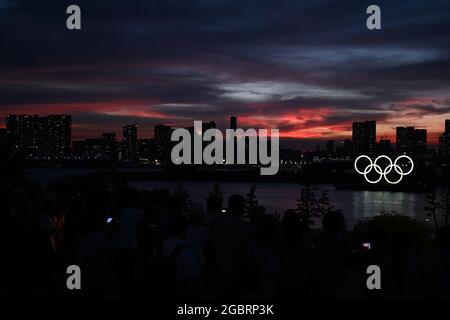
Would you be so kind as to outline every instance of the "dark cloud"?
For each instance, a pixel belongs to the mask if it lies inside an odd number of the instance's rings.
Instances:
[[[404,117],[449,116],[450,60],[450,43],[447,38],[450,27],[450,4],[447,0],[413,1],[377,1],[382,10],[382,31],[368,31],[365,26],[367,1],[342,1],[252,0],[234,1],[182,0],[76,1],[82,10],[82,31],[69,31],[65,28],[66,8],[72,1],[28,0],[0,0],[0,113],[11,113],[17,110],[33,110],[37,113],[54,110],[75,112],[74,122],[87,132],[92,127],[119,127],[124,122],[133,122],[148,126],[162,122],[184,125],[189,119],[215,120],[225,127],[227,115],[236,114],[249,122],[261,119],[261,124],[276,124],[280,129],[290,132],[329,127],[330,132],[320,131],[322,135],[342,136],[353,120],[375,119],[381,123]]]

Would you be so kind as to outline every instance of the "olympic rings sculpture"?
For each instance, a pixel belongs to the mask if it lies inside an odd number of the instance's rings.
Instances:
[[[410,156],[405,155],[401,155],[396,158],[394,162],[386,155],[380,155],[373,161],[369,156],[365,155],[361,155],[356,158],[354,163],[354,167],[357,173],[364,175],[365,179],[368,183],[375,184],[381,181],[384,177],[385,181],[391,184],[397,184],[404,178],[402,177],[409,174],[413,171],[414,165],[413,161]],[[398,166],[398,161],[403,158],[407,159],[411,163],[411,168],[405,173],[402,168],[399,164]],[[357,165],[359,160],[363,158],[367,159],[370,163],[363,171],[359,170]],[[399,176],[398,180],[392,181],[387,176],[393,169]],[[375,180],[370,180],[367,176],[373,169],[380,176]],[[382,159],[388,159],[389,164],[385,167],[383,171],[381,167],[377,162]]]

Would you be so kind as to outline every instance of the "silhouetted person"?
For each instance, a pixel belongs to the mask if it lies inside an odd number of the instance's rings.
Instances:
[[[188,219],[184,215],[178,214],[172,214],[169,221],[168,234],[162,245],[162,254],[165,259],[174,260],[176,267],[176,274],[175,274],[178,293],[185,297],[202,297],[204,288],[203,275],[199,259],[194,250],[190,247],[186,241],[186,235],[188,227]],[[175,291],[172,296],[176,296]]]
[[[210,291],[214,292],[217,291],[217,287],[219,286],[218,282],[220,278],[218,271],[216,256],[216,249],[213,240],[211,236],[211,232],[216,225],[226,214],[223,209],[223,198],[219,196],[214,196],[210,195],[206,200],[206,205],[207,213],[205,219],[205,223],[210,229],[209,237],[205,245],[204,253],[205,261],[205,269],[207,281],[207,285]]]
[[[247,265],[247,274],[244,274],[242,281],[247,284],[247,290],[249,297],[262,298],[274,298],[280,288],[281,274],[282,271],[280,255],[276,247],[279,223],[276,219],[264,214],[265,208],[257,210],[258,214],[256,223],[258,226],[255,233],[253,244],[251,247],[250,259]]]
[[[138,207],[138,196],[133,194],[125,194],[125,195],[121,202],[121,208],[118,209],[117,223],[117,227],[113,237],[113,244],[117,261],[117,267],[119,282],[120,293],[122,297],[129,297],[134,294],[133,290],[137,280],[135,276],[137,272],[138,254],[139,243],[138,236],[138,227],[141,220],[144,216],[143,210]]]
[[[383,273],[383,297],[390,299],[415,299],[420,298],[423,284],[422,282],[420,266],[418,258],[414,252],[409,232],[401,229],[396,229],[391,233],[386,252],[383,253],[380,258],[380,267]]]
[[[257,205],[252,208],[250,214],[249,212],[249,217],[250,223],[256,227],[262,226],[265,222],[266,214],[266,209],[265,207],[260,205]]]
[[[223,198],[216,196],[210,196],[207,198],[206,207],[207,213],[205,221],[208,226],[212,227],[216,224],[223,214],[222,209],[223,211]]]
[[[284,214],[282,220],[281,248],[282,255],[286,255],[291,249],[295,247],[302,238],[304,234],[305,229],[303,224],[300,219],[299,214],[292,209],[288,209]]]
[[[342,272],[344,265],[345,252],[346,248],[345,239],[345,223],[343,215],[340,211],[330,211],[323,214],[322,222],[323,232],[318,238],[313,251],[313,258],[312,262],[313,274],[311,288],[313,291],[313,296],[319,298],[335,298],[336,296],[338,287],[342,278]]]
[[[236,194],[231,196],[228,201],[228,207],[227,214],[223,218],[219,220],[212,230],[212,238],[213,244],[216,250],[216,256],[217,266],[222,285],[223,293],[228,296],[234,296],[239,294],[240,286],[240,279],[242,270],[244,263],[248,259],[254,231],[251,225],[242,219],[245,209],[245,199],[241,196]]]
[[[108,243],[104,237],[103,230],[106,218],[103,206],[94,200],[91,200],[88,204],[81,220],[80,232],[77,237],[75,247],[76,263],[82,271],[81,284],[83,289],[80,293],[85,298],[94,299],[117,298],[117,288],[116,275],[114,269],[114,254],[112,248]]]
[[[52,292],[54,284],[53,271],[54,273],[54,250],[48,233],[41,230],[34,224],[35,219],[35,215],[32,210],[29,197],[22,191],[12,191],[9,196],[7,212],[2,223],[2,229],[0,232],[1,259],[0,268],[0,295],[10,299],[21,298],[45,298],[50,296]]]
[[[444,227],[437,230],[436,235],[436,242],[438,247],[436,252],[432,254],[425,264],[425,280],[424,297],[428,299],[433,299],[450,300],[450,227]]]
[[[298,213],[293,210],[287,210],[283,216],[282,225],[282,230],[280,246],[280,251],[282,262],[282,273],[281,280],[282,290],[281,294],[288,297],[306,297],[306,291],[307,281],[309,278],[309,272],[311,265],[311,239],[307,237],[306,228],[300,218]]]
[[[159,241],[163,241],[168,235],[170,222],[173,215],[178,215],[183,214],[183,204],[181,199],[178,195],[170,194],[166,199],[164,209],[164,213],[160,215],[159,219],[158,224],[160,235]]]
[[[205,257],[204,253],[206,245],[210,235],[210,231],[208,227],[204,224],[204,217],[205,215],[202,206],[198,204],[192,204],[189,213],[189,225],[187,230],[186,239],[187,244],[193,249],[197,256],[201,264],[202,268],[205,266]]]
[[[148,265],[155,252],[158,241],[158,219],[159,221],[158,211],[159,209],[151,205],[147,205],[144,211],[144,217],[140,221],[138,225],[139,254],[139,260],[141,264],[145,266]]]

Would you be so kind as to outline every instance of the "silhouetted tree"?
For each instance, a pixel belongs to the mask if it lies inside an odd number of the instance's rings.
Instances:
[[[180,200],[181,205],[182,209],[184,212],[188,212],[191,202],[190,197],[186,188],[185,188],[180,182],[174,192],[174,195],[178,197]]]
[[[212,198],[213,197],[216,199],[220,200],[223,206],[223,200],[224,202],[223,196],[223,192],[219,184],[216,182],[213,187],[213,188],[210,192],[208,198]]]
[[[322,215],[327,213],[334,209],[334,207],[335,206],[331,205],[328,193],[325,189],[321,194],[320,198],[318,200],[318,212]]]
[[[432,217],[434,222],[435,231],[438,231],[437,211],[440,205],[437,198],[436,191],[433,187],[430,191],[426,196],[426,204],[425,209],[427,213],[427,217]]]
[[[297,201],[297,211],[300,216],[301,221],[307,224],[314,224],[313,217],[320,217],[319,206],[318,201],[315,194],[316,189],[311,187],[308,185],[301,189],[300,197]]]
[[[253,184],[246,195],[246,212],[249,213],[250,213],[255,206],[258,205],[258,201],[256,198],[256,186],[254,185]]]

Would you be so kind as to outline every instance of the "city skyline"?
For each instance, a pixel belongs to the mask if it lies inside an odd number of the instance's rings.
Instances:
[[[65,154],[70,147],[74,151],[83,143],[95,145],[100,141],[106,145],[109,153],[117,146],[110,146],[112,142],[121,142],[123,151],[127,158],[137,158],[140,142],[146,144],[145,148],[149,148],[149,144],[161,154],[161,145],[169,143],[172,130],[179,128],[164,124],[158,124],[153,127],[153,135],[148,137],[139,136],[139,126],[135,124],[122,124],[122,139],[117,139],[118,135],[114,132],[109,132],[99,129],[101,134],[81,139],[72,138],[72,116],[67,114],[53,115],[26,115],[8,114],[5,119],[6,125],[4,129],[5,136],[19,148],[43,149],[44,153],[50,151],[57,154]],[[389,153],[393,144],[397,152],[406,153],[425,154],[429,151],[436,151],[442,155],[450,155],[450,118],[443,121],[444,130],[439,135],[439,140],[438,144],[429,143],[427,128],[418,128],[410,125],[406,127],[397,126],[394,139],[378,133],[376,120],[367,120],[360,122],[356,121],[352,122],[351,139],[335,140],[325,140],[322,146],[316,145],[316,152],[324,146],[324,150],[333,153],[335,149],[335,142],[340,143],[345,150],[349,147],[344,145],[351,143],[352,154],[375,154],[382,149]],[[230,116],[226,127],[235,130],[239,128],[246,129],[249,128],[239,126],[239,116]],[[212,128],[217,128],[215,120],[203,123],[203,131]],[[183,128],[193,131],[194,127],[188,126]],[[296,149],[300,151],[313,151],[305,149]]]
[[[409,2],[407,14],[400,2],[378,1],[383,13],[382,30],[371,32],[365,26],[367,2],[322,1],[311,3],[267,0],[233,4],[225,1],[153,2],[138,1],[131,7],[125,2],[83,1],[79,3],[86,17],[82,30],[70,32],[63,25],[65,6],[60,8],[49,1],[16,0],[0,5],[0,21],[8,21],[2,24],[2,60],[0,64],[0,121],[2,128],[6,113],[23,114],[71,114],[73,118],[73,137],[79,139],[100,135],[104,131],[119,134],[122,123],[135,123],[140,126],[142,137],[150,137],[154,126],[161,122],[176,127],[188,126],[195,119],[223,119],[216,125],[223,128],[229,115],[238,114],[243,127],[279,128],[283,139],[301,148],[311,149],[318,143],[349,138],[353,121],[376,120],[379,134],[394,140],[396,127],[413,125],[428,129],[428,141],[437,145],[439,135],[444,129],[440,120],[450,118],[450,47],[446,30],[450,29],[450,2],[440,0]]]
[[[192,126],[193,119],[185,125],[175,125],[168,123],[158,123],[152,126],[146,126],[145,124],[139,125],[135,123],[123,123],[114,128],[108,128],[112,130],[107,130],[100,127],[91,135],[87,134],[83,135],[73,134],[75,128],[76,133],[77,124],[71,121],[71,131],[72,141],[82,140],[101,137],[104,134],[113,134],[118,137],[123,135],[123,126],[137,126],[139,129],[137,139],[154,139],[154,127],[161,125],[177,128],[187,128]],[[345,132],[345,135],[339,136],[334,139],[327,138],[319,139],[307,139],[311,143],[298,148],[298,145],[290,143],[290,139],[283,138],[281,131],[281,140],[284,147],[292,148],[293,146],[300,150],[311,151],[316,149],[318,145],[322,146],[326,149],[326,145],[330,140],[339,141],[352,140],[352,134],[355,123],[361,123],[357,121],[353,121],[350,126]],[[430,131],[426,128],[415,126],[409,124],[403,128],[413,127],[419,130],[426,130],[427,142],[428,145],[437,147],[439,144],[439,139],[443,132],[449,129],[446,125],[448,119],[440,119],[442,131],[438,132],[431,132],[432,139],[430,139]],[[393,132],[388,135],[379,133],[375,135],[375,142],[379,144],[381,140],[389,140],[393,143],[396,143],[398,132],[398,128],[403,126],[393,125]],[[206,123],[211,122],[215,124],[216,122],[226,124],[221,127],[217,126],[218,129],[237,128],[233,123],[233,118],[238,118],[235,116],[229,116],[227,121],[219,120],[198,120]],[[18,116],[41,117],[52,116],[52,114],[45,115],[35,114],[11,114],[10,115]],[[0,129],[6,129],[6,115],[3,123],[0,123]],[[362,123],[376,120],[363,120]],[[73,115],[69,116],[73,119]],[[234,124],[237,124],[235,119]],[[377,122],[377,127],[380,125]],[[240,126],[242,128],[249,128]]]

